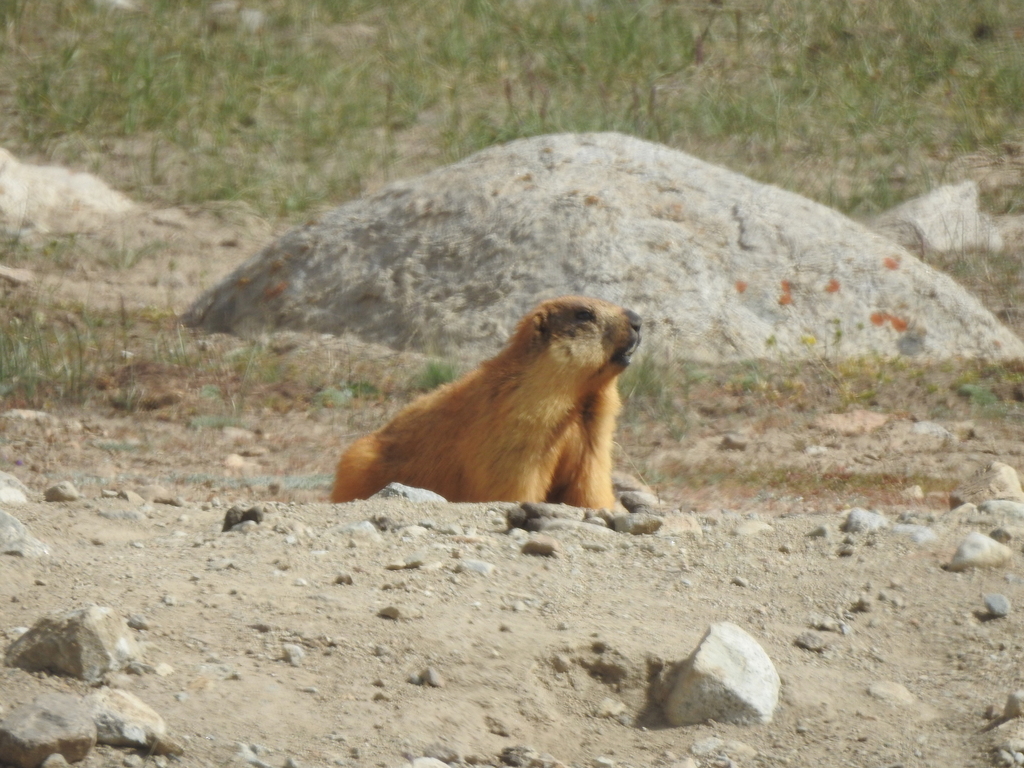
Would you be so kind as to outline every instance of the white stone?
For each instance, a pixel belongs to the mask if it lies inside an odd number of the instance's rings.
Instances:
[[[26,557],[37,557],[49,554],[47,546],[41,541],[30,535],[27,528],[16,518],[1,510],[0,511],[0,555],[16,555]]]
[[[690,657],[675,669],[675,679],[663,707],[667,721],[676,726],[700,723],[710,720],[739,724],[767,723],[771,721],[779,696],[780,678],[770,659],[754,638],[734,624],[723,622],[712,625]]]
[[[149,748],[166,735],[167,731],[163,718],[154,710],[133,694],[120,689],[102,688],[86,696],[84,703],[96,725],[98,743],[116,746],[124,746],[138,748]]]
[[[376,493],[370,498],[403,498],[415,502],[445,502],[446,500],[441,495],[429,490],[407,486],[396,482],[392,482]]]
[[[947,569],[955,572],[977,567],[982,568],[1000,567],[1008,563],[1012,556],[1012,551],[1004,545],[985,535],[978,532],[971,532],[960,544],[951,562],[947,565]]]
[[[871,532],[881,530],[889,527],[889,521],[885,516],[879,513],[857,507],[850,510],[841,528],[843,531],[851,533],[860,533]]]

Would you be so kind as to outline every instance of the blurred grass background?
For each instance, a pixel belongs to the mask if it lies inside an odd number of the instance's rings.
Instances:
[[[0,0],[0,144],[23,159],[86,166],[137,199],[168,205],[228,200],[242,202],[264,217],[291,218],[347,200],[386,181],[450,162],[494,143],[549,132],[615,130],[658,141],[857,215],[869,215],[946,180],[951,164],[969,152],[1011,153],[1024,136],[1024,4],[1014,0],[713,0],[521,0],[395,0],[252,0],[244,5],[183,0],[140,0],[134,13],[83,0]],[[1020,210],[1022,194],[1014,190],[993,201],[1001,213]]]

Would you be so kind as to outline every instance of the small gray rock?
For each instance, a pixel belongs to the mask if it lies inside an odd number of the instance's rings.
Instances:
[[[853,533],[866,533],[881,530],[889,527],[889,522],[887,518],[879,513],[856,507],[850,510],[841,528],[844,532]]]
[[[829,641],[825,636],[816,632],[807,631],[797,636],[794,642],[796,646],[817,653],[823,653],[829,646]]]
[[[44,499],[48,502],[66,502],[78,500],[82,495],[70,481],[63,481],[44,490]]]
[[[485,576],[489,576],[493,574],[496,568],[493,564],[483,561],[472,559],[463,559],[458,562],[457,572],[467,572],[479,574]]]
[[[615,516],[612,521],[612,527],[618,532],[633,535],[653,534],[661,528],[663,521],[661,517],[652,514],[640,513],[628,513]]]
[[[654,509],[658,507],[659,501],[657,497],[650,493],[632,490],[621,493],[619,497],[620,503],[630,512],[635,512],[644,508]]]
[[[521,552],[526,555],[530,555],[554,557],[559,555],[562,550],[562,545],[557,539],[543,534],[534,534],[522,545]]]
[[[379,491],[370,498],[403,498],[413,502],[447,502],[444,497],[432,491],[424,489],[411,487],[395,482],[389,484]]]
[[[300,645],[289,643],[282,644],[283,657],[287,662],[293,666],[301,666],[302,661],[306,655],[304,650]]]
[[[264,506],[260,504],[253,505],[237,504],[229,508],[225,514],[222,528],[222,532],[226,532],[231,530],[236,526],[246,521],[252,521],[257,524],[262,523],[265,518],[266,512]]]
[[[1007,616],[1010,612],[1011,606],[1009,599],[1003,595],[998,593],[984,594],[984,602],[986,610],[991,617],[1000,618]]]

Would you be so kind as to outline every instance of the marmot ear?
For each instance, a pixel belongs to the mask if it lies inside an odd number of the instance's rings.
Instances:
[[[538,335],[544,336],[546,337],[548,333],[548,320],[547,313],[542,310],[535,313],[533,317],[533,322],[534,328]]]

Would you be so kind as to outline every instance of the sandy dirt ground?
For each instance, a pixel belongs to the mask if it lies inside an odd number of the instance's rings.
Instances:
[[[631,535],[601,530],[555,532],[562,549],[556,558],[522,554],[523,532],[506,530],[506,505],[413,503],[397,499],[328,505],[329,478],[342,446],[380,424],[398,405],[385,400],[365,409],[264,408],[245,413],[242,425],[200,429],[160,407],[126,413],[100,398],[87,407],[58,406],[41,418],[0,417],[0,466],[30,487],[29,504],[5,507],[51,548],[48,558],[0,558],[0,637],[7,645],[44,613],[97,604],[144,617],[144,660],[155,672],[111,674],[108,683],[134,693],[160,713],[186,748],[182,757],[145,757],[159,765],[212,766],[258,761],[271,766],[400,766],[423,755],[473,765],[674,766],[983,766],[1004,764],[998,748],[1024,745],[1024,725],[1014,721],[981,733],[1010,693],[1024,686],[1021,649],[1024,522],[950,510],[947,490],[914,491],[914,484],[947,489],[993,460],[1024,465],[1020,424],[970,413],[954,401],[931,432],[914,426],[933,417],[927,397],[909,384],[901,398],[862,406],[887,417],[869,430],[829,421],[813,401],[796,408],[755,398],[723,397],[712,372],[687,405],[696,416],[685,434],[672,433],[653,417],[624,417],[617,460],[621,473],[644,476],[667,510],[694,514],[690,533]],[[145,211],[130,225],[78,239],[69,265],[37,264],[34,290],[47,302],[111,309],[154,307],[173,314],[276,234],[264,223],[232,211]],[[712,622],[736,623],[762,644],[782,678],[781,700],[770,725],[667,726],[649,680],[662,665],[687,657]],[[943,569],[965,535],[1006,530],[1014,556],[1005,567],[956,573]],[[47,691],[88,692],[81,681],[0,666],[0,715]],[[893,528],[851,535],[839,530],[847,510],[857,505],[876,509],[891,522],[927,526],[935,537],[921,545]],[[356,342],[301,337],[280,347],[282,355],[360,355]],[[225,511],[235,503],[266,505],[266,519],[248,533],[221,532]],[[161,485],[180,506],[112,498],[103,491],[141,490]],[[788,472],[808,477],[807,492],[781,493],[755,480]],[[72,502],[43,502],[43,490],[61,480],[72,480],[84,497]],[[97,746],[82,766],[122,766],[129,751]],[[139,256],[128,269],[102,262],[112,243]],[[985,613],[983,596],[1006,595],[1013,609],[1001,619]],[[678,479],[711,468],[723,482],[688,484]],[[859,474],[867,478],[855,491],[823,480]],[[375,534],[352,533],[345,525],[376,519]],[[188,343],[221,345],[226,355],[241,341],[219,338]],[[817,639],[815,651],[795,644],[808,631]],[[733,451],[722,449],[725,434],[740,435]]]

